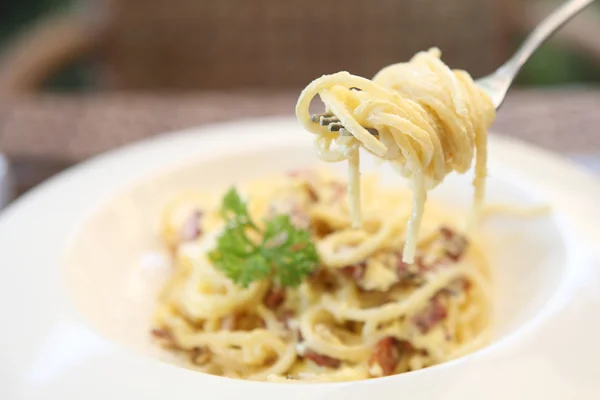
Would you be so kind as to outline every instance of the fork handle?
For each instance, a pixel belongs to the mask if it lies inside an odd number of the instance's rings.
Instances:
[[[585,8],[591,4],[594,0],[571,0],[567,1],[540,23],[526,39],[513,56],[504,64],[499,68],[497,72],[508,77],[512,80],[538,47],[544,43],[549,37],[567,22]]]

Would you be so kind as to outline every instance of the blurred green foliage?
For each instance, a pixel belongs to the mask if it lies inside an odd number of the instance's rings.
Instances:
[[[596,83],[600,82],[600,67],[592,63],[580,54],[558,46],[550,42],[538,50],[529,62],[525,66],[517,80],[519,85],[547,85],[592,82]],[[27,25],[44,14],[57,11],[70,5],[73,0],[0,0],[0,50],[4,47],[12,35],[21,30],[26,29]],[[75,90],[85,88],[86,84],[86,70],[85,61],[72,66],[53,79],[48,85],[47,89],[54,90]],[[523,38],[515,38],[515,44],[519,43]]]
[[[520,85],[547,85],[566,84],[589,83],[596,83],[600,82],[600,67],[587,59],[582,55],[574,51],[557,46],[550,41],[539,49],[524,66],[516,81]]]
[[[69,4],[69,0],[0,0],[0,48],[2,48],[13,34],[42,15],[65,7]]]
[[[71,0],[0,0],[0,51],[8,44],[13,35],[20,32],[36,20],[44,15],[53,12],[59,12],[63,9],[68,8],[71,4]],[[86,73],[85,60],[69,67],[53,78],[46,85],[45,89],[53,91],[66,91],[79,90],[85,88],[86,84]]]

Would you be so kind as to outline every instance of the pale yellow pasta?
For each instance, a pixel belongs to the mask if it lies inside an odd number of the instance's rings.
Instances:
[[[282,288],[268,278],[240,287],[219,270],[206,257],[224,228],[218,195],[187,193],[177,197],[165,207],[160,229],[166,246],[173,250],[174,272],[161,293],[155,316],[153,334],[168,350],[187,359],[187,365],[202,372],[235,378],[280,382],[321,382],[366,379],[424,368],[467,354],[486,344],[490,337],[491,302],[490,275],[474,234],[479,214],[493,212],[482,208],[485,187],[487,131],[495,116],[494,104],[465,71],[451,71],[440,59],[440,50],[434,49],[416,54],[409,62],[385,67],[371,80],[341,72],[315,79],[300,95],[295,114],[306,129],[315,134],[316,154],[326,162],[348,161],[347,183],[326,171],[304,170],[252,182],[239,189],[246,201],[249,215],[260,229],[264,220],[284,213],[296,228],[307,230],[318,254],[318,266],[295,288]],[[468,224],[462,227],[465,217],[426,200],[428,191],[441,183],[450,172],[466,173],[474,161],[474,206]],[[375,176],[360,176],[361,148],[390,164],[402,175],[410,179],[411,191],[380,185]],[[309,113],[310,102],[318,95],[324,103],[326,120],[315,121]]]
[[[474,203],[469,228],[473,229],[481,209],[485,190],[487,129],[495,118],[495,110],[491,100],[484,91],[477,87],[466,72],[451,70],[440,59],[440,52],[436,48],[416,54],[409,62],[387,66],[371,80],[341,72],[319,78],[308,85],[300,95],[296,108],[296,115],[306,130],[317,135],[315,142],[317,154],[322,160],[329,162],[348,161],[349,175],[349,196],[354,228],[362,225],[359,177],[359,151],[361,147],[378,157],[391,163],[399,173],[411,180],[413,195],[413,210],[409,219],[403,257],[405,262],[413,263],[417,244],[416,240],[424,210],[427,191],[441,183],[447,174],[453,171],[463,173],[470,169],[475,153]],[[318,95],[326,106],[326,114],[336,116],[343,127],[342,131],[332,131],[313,120],[309,112],[309,106],[313,98]],[[376,129],[378,136],[372,135],[366,128]]]
[[[380,185],[376,175],[362,177],[364,218],[362,228],[353,227],[350,206],[347,200],[344,181],[324,171],[308,170],[257,181],[239,189],[247,200],[252,219],[258,221],[275,213],[288,213],[294,222],[309,229],[318,252],[321,266],[319,273],[305,279],[299,287],[283,291],[281,304],[274,306],[268,300],[274,289],[270,281],[253,282],[246,289],[236,285],[211,264],[206,255],[222,230],[223,223],[218,215],[219,196],[211,196],[212,201],[200,200],[197,195],[177,199],[177,205],[167,207],[162,218],[164,243],[171,247],[178,230],[188,223],[180,216],[184,212],[204,216],[197,221],[199,234],[196,239],[177,242],[174,251],[175,268],[172,279],[164,286],[154,320],[155,334],[167,348],[188,359],[190,367],[202,372],[243,379],[283,382],[320,382],[364,379],[423,368],[466,354],[484,345],[490,337],[489,323],[491,312],[490,285],[486,262],[474,241],[467,248],[455,222],[461,217],[432,202],[428,202],[423,219],[423,229],[417,240],[417,263],[423,267],[414,283],[401,275],[398,268],[410,268],[400,259],[406,235],[406,222],[410,215],[410,192]],[[410,348],[398,347],[399,356],[392,370],[378,361],[377,348],[387,341],[401,347],[410,342]],[[428,310],[437,304],[444,306],[444,315],[433,321],[427,321]],[[457,256],[448,256],[451,242],[458,239],[461,245]],[[361,277],[353,277],[352,268],[362,268]]]

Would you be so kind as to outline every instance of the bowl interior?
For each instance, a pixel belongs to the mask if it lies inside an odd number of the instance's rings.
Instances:
[[[108,339],[148,355],[169,360],[168,356],[150,342],[149,328],[157,292],[170,273],[169,257],[159,241],[158,224],[161,209],[168,200],[179,192],[190,188],[211,190],[284,170],[319,164],[309,144],[301,146],[272,145],[258,150],[241,150],[190,161],[153,176],[119,193],[94,212],[82,225],[73,239],[66,256],[65,275],[72,298],[79,311],[92,327]],[[558,225],[552,214],[544,217],[526,219],[508,216],[498,216],[487,221],[482,228],[484,249],[491,264],[495,290],[494,343],[515,332],[538,314],[555,291],[564,272],[566,256],[565,245]],[[535,186],[497,178],[491,168],[486,199],[491,202],[503,202],[518,206],[530,205],[542,201],[535,192]],[[470,206],[472,193],[471,176],[453,174],[429,196],[459,210],[466,210]],[[404,180],[384,165],[380,172],[385,183],[404,185]],[[373,159],[364,156],[363,171],[377,168]],[[335,164],[330,166],[343,172],[345,165]]]

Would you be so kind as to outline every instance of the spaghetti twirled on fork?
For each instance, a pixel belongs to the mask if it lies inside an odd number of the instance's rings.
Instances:
[[[485,92],[476,86],[468,73],[449,69],[441,60],[438,48],[416,54],[410,62],[391,65],[382,70],[371,80],[341,72],[319,78],[307,86],[301,94],[296,107],[297,117],[307,130],[318,135],[315,143],[318,156],[327,163],[347,160],[349,165],[349,190],[354,226],[361,226],[359,173],[359,149],[362,147],[379,157],[388,161],[404,176],[411,178],[414,200],[403,257],[406,262],[413,263],[417,236],[428,190],[438,185],[451,170],[463,173],[470,169],[474,155],[476,154],[474,208],[472,224],[476,221],[484,196],[486,172],[486,145],[487,129],[495,117],[495,110],[492,102]],[[309,115],[309,104],[318,94],[326,106],[326,114],[318,120]],[[329,124],[319,124],[327,121],[334,121]]]

